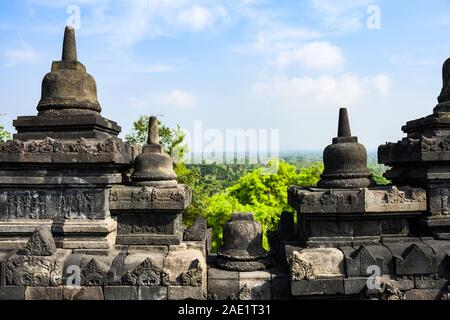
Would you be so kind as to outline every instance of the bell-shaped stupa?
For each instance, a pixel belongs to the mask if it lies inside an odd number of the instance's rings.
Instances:
[[[37,108],[40,114],[80,113],[97,113],[101,111],[100,105],[97,99],[97,90],[96,83],[93,77],[87,73],[84,65],[77,60],[77,54],[75,34],[75,30],[71,27],[67,26],[65,30],[62,55],[61,61],[54,61],[52,64],[51,72],[45,75],[42,84],[42,95]]]
[[[351,135],[347,109],[341,107],[339,115],[338,136],[333,139],[333,143],[325,148],[323,155],[324,166],[325,168],[318,185],[321,188],[363,188],[371,186],[375,184],[371,174],[367,167],[367,153],[365,148],[362,144],[358,143],[358,138]]]
[[[52,138],[53,139],[67,139],[90,138],[105,139],[117,136],[121,129],[116,123],[101,116],[101,108],[97,98],[97,88],[95,79],[87,73],[84,65],[78,61],[76,44],[75,31],[72,27],[66,26],[64,36],[61,61],[53,61],[51,71],[43,77],[41,97],[37,107],[38,116],[22,116],[13,122],[18,134],[13,135],[15,139],[23,140]]]
[[[149,118],[148,139],[147,145],[144,146],[143,151],[135,160],[134,165],[134,171],[131,178],[134,183],[144,185],[161,185],[172,186],[177,184],[177,177],[173,169],[173,162],[170,156],[165,153],[159,142],[159,134],[158,121],[156,117],[153,116]]]

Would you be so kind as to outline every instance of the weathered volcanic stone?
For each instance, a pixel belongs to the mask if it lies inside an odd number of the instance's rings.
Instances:
[[[6,263],[6,279],[8,285],[25,286],[58,286],[62,284],[63,268],[65,260],[71,254],[70,250],[59,249],[51,256],[33,256],[18,254],[11,256]]]
[[[23,286],[0,286],[0,300],[24,300],[25,298],[25,287]]]
[[[53,62],[52,71],[44,77],[42,85],[42,97],[38,105],[38,110],[42,113],[55,113],[62,110],[73,109],[88,112],[100,112],[101,108],[97,100],[96,84],[94,78],[87,73],[84,65],[77,61],[77,56],[75,38],[75,30],[71,27],[67,26],[65,30],[62,59],[61,61]]]
[[[207,284],[207,269],[205,257],[202,249],[187,248],[185,242],[180,245],[174,245],[169,247],[169,254],[164,258],[163,275],[163,281],[164,285],[179,286],[189,286],[202,288],[206,296]]]
[[[238,297],[239,291],[239,273],[235,271],[231,271],[214,268],[208,268],[208,299],[215,300],[229,300]]]
[[[295,251],[292,253],[290,269],[291,279],[295,281],[306,279],[312,280],[317,279],[343,277],[345,274],[345,269],[344,254],[339,249],[329,248],[317,248],[315,249],[304,249],[300,251]]]
[[[26,287],[25,292],[25,300],[63,300],[63,292],[64,288],[61,286],[57,287]]]
[[[135,160],[133,173],[131,177],[132,181],[137,184],[148,185],[163,185],[167,186],[172,185],[176,185],[176,179],[177,177],[173,169],[173,162],[170,156],[165,153],[162,147],[159,143],[159,136],[158,121],[156,117],[150,117],[149,122],[148,140],[146,146],[144,146],[143,151]]]
[[[292,295],[297,296],[303,296],[326,295],[340,295],[344,294],[344,279],[318,279],[316,280],[311,280],[291,281],[291,291]]]
[[[103,290],[102,287],[64,287],[63,290],[63,300],[104,300]]]
[[[220,268],[237,271],[250,271],[263,270],[267,268],[269,264],[268,253],[262,248],[262,231],[261,226],[258,222],[254,221],[254,217],[253,213],[234,213],[230,221],[225,224],[223,230],[223,246],[217,251],[217,264]]]
[[[269,271],[255,271],[251,272],[239,272],[239,286],[240,290],[238,296],[240,300],[270,300],[272,296],[272,290],[271,275]]]
[[[136,286],[105,286],[104,289],[104,296],[105,300],[138,300],[138,287]]]
[[[124,261],[124,268],[122,280],[123,284],[127,285],[148,286],[157,286],[161,285],[162,279],[162,273],[165,257],[168,252],[168,248],[164,246],[153,246],[145,250],[135,250],[129,251]]]
[[[49,228],[43,226],[39,226],[34,232],[32,236],[23,250],[23,255],[44,256],[50,256],[54,254],[57,250],[55,244],[52,234]]]
[[[170,286],[167,288],[168,300],[201,300],[205,299],[205,297],[201,287],[196,287],[176,286]]]
[[[207,224],[206,220],[202,217],[198,216],[194,222],[189,228],[185,230],[184,235],[184,240],[187,241],[202,241],[206,240],[208,231]]]
[[[333,144],[325,148],[323,155],[324,166],[325,168],[320,180],[317,185],[322,188],[355,188],[368,187],[375,184],[371,174],[367,167],[367,152],[363,145],[358,143],[358,138],[351,136],[351,133],[348,118],[347,109],[341,108],[339,115],[338,137],[333,139]]]

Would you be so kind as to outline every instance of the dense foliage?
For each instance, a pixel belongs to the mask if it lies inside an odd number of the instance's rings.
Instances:
[[[1,123],[0,125],[0,141],[6,141],[12,138],[11,137],[11,136],[9,132],[5,130],[4,126]]]

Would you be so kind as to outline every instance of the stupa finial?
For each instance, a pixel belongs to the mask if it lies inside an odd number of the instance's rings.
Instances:
[[[450,58],[444,62],[442,72],[443,83],[443,87],[440,94],[438,98],[438,104],[434,109],[434,113],[445,112],[450,112]]]
[[[346,108],[341,108],[339,112],[339,116],[338,133],[337,137],[351,137],[351,131],[349,123],[348,113]]]
[[[76,43],[75,32],[74,28],[70,26],[66,26],[65,31],[63,43],[62,60],[63,61],[77,61],[77,56]]]
[[[148,137],[147,142],[148,145],[155,144],[159,144],[159,132],[158,121],[156,117],[155,116],[151,116],[149,119]]]

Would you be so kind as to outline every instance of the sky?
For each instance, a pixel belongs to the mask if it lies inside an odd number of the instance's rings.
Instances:
[[[78,58],[96,79],[102,115],[117,122],[122,128],[121,138],[130,131],[133,122],[139,115],[158,115],[169,127],[178,124],[191,133],[200,124],[203,130],[224,132],[228,129],[278,130],[280,150],[322,150],[336,136],[339,107],[348,107],[352,131],[370,152],[388,141],[394,142],[402,138],[401,126],[407,121],[431,114],[442,86],[442,64],[450,55],[450,14],[450,1],[388,0],[371,1],[361,0],[234,0],[230,1],[160,0],[0,0],[0,123],[13,132],[12,121],[19,116],[36,114],[43,76],[50,71],[51,61],[60,60],[64,25],[75,26],[77,36]]]

